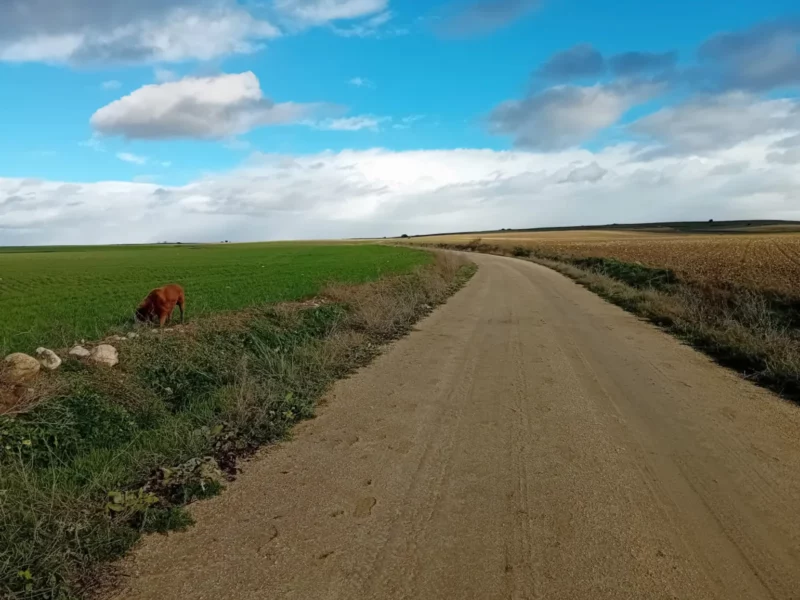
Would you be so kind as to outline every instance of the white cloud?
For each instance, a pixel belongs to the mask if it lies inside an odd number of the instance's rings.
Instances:
[[[749,93],[733,92],[712,96],[699,96],[679,105],[662,109],[635,122],[631,128],[635,133],[642,134],[663,145],[662,152],[681,152],[688,153],[709,151],[719,148],[728,148],[759,135],[775,135],[779,138],[790,138],[789,134],[800,130],[800,109],[795,101],[789,99],[763,100]]]
[[[439,28],[440,32],[445,35],[458,37],[485,34],[509,25],[515,21],[524,17],[529,14],[540,6],[541,0],[458,0],[452,3],[449,11]]]
[[[590,44],[581,43],[553,55],[534,72],[538,79],[562,82],[591,78],[597,79],[610,72],[619,77],[635,77],[649,74],[664,78],[672,77],[678,58],[677,52],[652,52],[630,51],[606,57]]]
[[[79,146],[88,148],[97,152],[105,152],[106,149],[102,141],[101,137],[94,133],[89,139],[81,142],[79,142]]]
[[[120,88],[122,84],[116,80],[110,80],[102,83],[101,87],[105,90],[116,90]]]
[[[319,104],[276,103],[264,97],[258,80],[252,72],[237,74],[226,74],[210,77],[190,77],[177,81],[145,86],[98,110],[91,118],[91,126],[99,133],[106,135],[118,135],[128,138],[153,139],[184,138],[217,139],[235,136],[261,126],[295,123],[305,120],[325,107]]]
[[[712,70],[703,76],[718,79],[722,86],[727,88],[757,90],[767,90],[784,86],[797,86],[800,82],[800,18],[792,15],[777,20],[760,23],[744,31],[728,32],[713,36],[699,47],[698,56]]]
[[[596,152],[578,149],[551,152],[459,150],[393,152],[386,150],[328,152],[305,156],[255,155],[234,171],[209,175],[183,186],[172,187],[138,183],[107,182],[74,184],[36,180],[0,179],[0,244],[45,243],[119,243],[173,239],[206,241],[369,236],[509,227],[691,219],[762,218],[800,219],[796,191],[800,185],[800,172],[795,165],[771,160],[775,136],[757,135],[728,149],[717,149],[701,156],[674,155],[642,160],[635,144],[612,146]]]
[[[366,129],[377,132],[380,128],[380,125],[385,122],[391,121],[390,117],[380,117],[372,115],[357,116],[325,120],[315,125],[321,129],[339,131],[357,131]]]
[[[733,175],[738,175],[746,171],[750,168],[750,164],[746,161],[733,161],[729,162],[722,162],[718,165],[712,168],[709,172],[709,176],[716,176],[729,177]],[[769,160],[769,154],[766,159]]]
[[[306,24],[317,25],[338,20],[351,20],[385,11],[388,5],[388,0],[275,0],[275,7],[280,14]]]
[[[788,165],[800,165],[800,148],[794,148],[781,152],[772,152],[767,155],[767,160],[772,163],[776,163]]]
[[[394,129],[409,129],[415,123],[425,118],[425,115],[410,115],[400,119],[400,120],[392,125]]]
[[[588,164],[576,166],[569,169],[569,171],[559,183],[595,183],[601,180],[609,171],[601,167],[598,163],[594,161]]]
[[[81,64],[110,63],[177,62],[193,59],[208,60],[231,54],[249,53],[260,49],[264,41],[280,35],[279,30],[268,22],[256,18],[235,0],[144,0],[137,2],[122,0],[64,0],[54,3],[50,0],[6,0],[0,27],[0,61],[72,63]]]
[[[146,157],[126,152],[120,152],[115,155],[119,160],[133,164],[140,165],[144,165],[148,163],[148,158]]]
[[[354,77],[348,81],[349,84],[359,88],[363,87],[364,88],[375,88],[375,84],[370,80],[365,78],[359,77]]]
[[[396,29],[385,32],[382,28],[393,18],[393,14],[390,10],[384,12],[369,18],[346,26],[333,26],[331,31],[342,37],[359,37],[363,38],[374,37],[378,37],[385,33],[394,36],[404,35],[409,32],[404,29]]]
[[[494,133],[513,136],[515,146],[534,149],[559,149],[577,145],[591,138],[600,131],[614,124],[633,106],[648,99],[662,88],[656,84],[624,82],[586,87],[567,85],[555,86],[521,100],[506,101],[495,108],[489,116],[489,128]]]

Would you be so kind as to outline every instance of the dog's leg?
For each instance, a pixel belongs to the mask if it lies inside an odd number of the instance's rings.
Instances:
[[[184,311],[185,299],[182,295],[178,300],[177,303],[180,311],[181,323],[182,325],[184,322]]]
[[[169,315],[169,313],[165,311],[162,311],[159,316],[159,328],[163,328],[166,321]]]

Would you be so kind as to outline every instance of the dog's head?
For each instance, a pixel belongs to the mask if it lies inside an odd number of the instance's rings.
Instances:
[[[136,308],[134,315],[134,320],[138,322],[144,322],[148,321],[151,317],[152,312],[152,308],[149,302],[145,301]]]

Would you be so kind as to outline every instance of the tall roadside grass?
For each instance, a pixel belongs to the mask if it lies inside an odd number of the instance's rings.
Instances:
[[[465,244],[439,246],[457,250],[513,256],[542,264],[564,274],[609,301],[659,326],[707,354],[721,364],[736,370],[745,377],[796,402],[800,401],[800,300],[741,286],[712,284],[708,282],[683,280],[670,270],[601,257],[577,257],[529,247],[504,247],[475,241]]]
[[[318,299],[304,303],[267,306],[200,320],[171,332],[151,333],[120,344],[121,364],[113,370],[92,367],[70,359],[52,377],[38,405],[14,417],[0,416],[0,598],[83,598],[109,575],[108,563],[128,551],[144,533],[180,529],[192,525],[185,504],[218,493],[237,472],[237,462],[260,447],[286,436],[294,422],[312,416],[316,402],[333,382],[372,360],[383,344],[409,331],[412,325],[461,286],[475,269],[460,257],[439,253],[431,264],[407,273],[360,285],[329,285]]]

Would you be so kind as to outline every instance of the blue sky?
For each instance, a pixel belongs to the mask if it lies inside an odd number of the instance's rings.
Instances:
[[[397,0],[141,0],[63,0],[55,11],[50,0],[0,0],[0,244],[153,241],[160,239],[235,240],[413,233],[452,229],[690,218],[800,218],[797,165],[800,160],[800,111],[795,103],[800,79],[800,13],[789,0],[645,3],[631,0],[446,0],[428,3]]]

